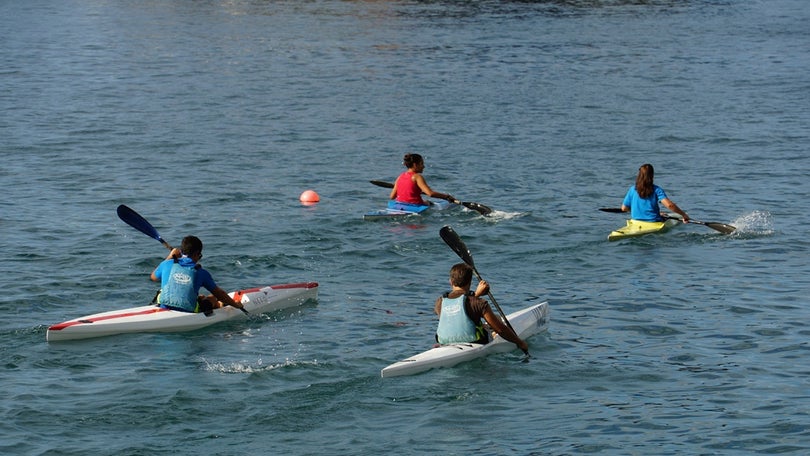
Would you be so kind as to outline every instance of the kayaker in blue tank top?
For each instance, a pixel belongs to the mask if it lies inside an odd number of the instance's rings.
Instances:
[[[483,280],[479,282],[474,293],[471,292],[472,268],[465,263],[458,263],[450,269],[450,283],[452,290],[438,298],[433,309],[440,319],[435,339],[441,344],[465,342],[476,343],[487,343],[489,339],[488,332],[483,324],[482,319],[487,323],[489,327],[506,340],[515,343],[523,352],[528,353],[528,346],[522,339],[493,312],[488,302],[480,297],[489,292],[489,284]]]
[[[198,263],[202,256],[203,245],[199,238],[192,236],[187,236],[182,240],[180,249],[173,249],[164,261],[160,263],[150,276],[152,280],[161,282],[161,291],[156,300],[161,307],[189,312],[196,312],[203,311],[208,315],[212,309],[228,305],[242,309],[242,304],[234,301],[225,291],[216,284],[209,272],[201,267]],[[213,295],[199,296],[200,287],[207,289]]]
[[[654,177],[654,167],[650,164],[644,164],[639,169],[636,179],[635,185],[630,187],[624,198],[621,208],[623,212],[631,212],[631,219],[652,222],[665,220],[660,213],[659,203],[662,204],[670,210],[680,215],[685,223],[689,223],[689,216],[682,210],[671,200],[667,196],[663,189],[653,183]]]
[[[178,259],[166,260],[157,267],[155,275],[161,279],[161,291],[158,297],[158,302],[162,307],[193,312],[198,311],[198,291],[204,285],[208,290],[217,287],[209,274],[187,256],[183,256]]]

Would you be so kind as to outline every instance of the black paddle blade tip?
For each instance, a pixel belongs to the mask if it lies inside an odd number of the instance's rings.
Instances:
[[[443,241],[466,263],[472,267],[475,268],[472,256],[469,250],[458,234],[449,225],[441,228],[439,234]]]
[[[462,204],[469,209],[477,212],[484,216],[490,215],[494,211],[490,208],[482,204],[473,202],[463,202]]]
[[[440,229],[439,233],[441,238],[447,243],[454,242],[458,239],[460,239],[458,235],[451,226],[445,225]]]

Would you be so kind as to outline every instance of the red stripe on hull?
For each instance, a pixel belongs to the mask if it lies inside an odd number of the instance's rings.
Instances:
[[[306,288],[308,289],[318,287],[318,282],[306,282],[304,283],[294,283],[288,284],[272,285],[271,288],[274,289],[280,289],[301,288]],[[257,292],[260,289],[256,289]]]
[[[49,327],[49,331],[57,331],[74,325],[94,323],[94,322],[118,318],[122,318],[131,316],[142,315],[170,310],[158,307],[154,307],[143,311],[110,315],[91,319],[83,319],[56,324]]]

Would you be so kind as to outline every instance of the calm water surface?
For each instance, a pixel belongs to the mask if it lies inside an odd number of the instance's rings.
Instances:
[[[10,0],[0,13],[0,184],[0,273],[2,281],[0,453],[33,455],[276,454],[805,454],[810,451],[807,228],[810,126],[810,9],[803,0],[749,1],[348,2],[324,1],[139,2]],[[319,281],[320,299],[303,307],[185,334],[144,334],[57,344],[44,341],[47,326],[77,316],[143,304],[156,290],[147,275],[166,253],[160,244],[125,225],[114,214],[125,203],[144,215],[171,244],[193,232],[205,241],[205,264],[226,289],[299,281]],[[436,324],[431,302],[447,287],[447,271],[458,259],[437,234],[448,223],[462,236],[505,312],[547,299],[553,308],[550,331],[530,339],[531,361],[522,364],[519,351],[417,376],[382,380],[380,368],[429,347]],[[640,163],[654,163],[657,183],[695,219],[734,224],[738,232],[725,237],[700,224],[681,226],[667,234],[611,243],[605,237],[624,220],[596,209],[619,205]],[[458,209],[406,222],[363,222],[362,213],[383,206],[388,192],[367,182],[371,179],[394,180],[408,150],[426,156],[426,177],[435,189],[497,209],[491,218]],[[322,202],[304,207],[297,199],[306,188],[318,191]]]

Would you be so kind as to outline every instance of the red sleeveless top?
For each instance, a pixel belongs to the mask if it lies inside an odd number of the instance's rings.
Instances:
[[[396,201],[409,204],[416,204],[421,205],[425,204],[421,197],[421,190],[412,178],[414,173],[410,171],[403,172],[398,178],[395,185],[397,190]]]

